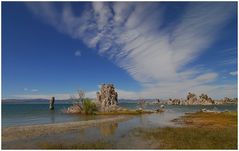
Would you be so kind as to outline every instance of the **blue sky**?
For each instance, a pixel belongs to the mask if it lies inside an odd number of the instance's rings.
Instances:
[[[58,99],[65,99],[75,94],[76,90],[81,89],[85,90],[86,96],[94,98],[100,84],[105,83],[113,83],[116,87],[120,98],[156,98],[185,97],[187,92],[191,91],[197,94],[206,93],[213,98],[232,97],[237,97],[237,2],[213,2],[209,3],[195,2],[191,3],[163,2],[159,3],[113,2],[108,3],[96,2],[52,3],[42,2],[38,3],[8,2],[2,2],[2,98],[48,98],[53,95]]]

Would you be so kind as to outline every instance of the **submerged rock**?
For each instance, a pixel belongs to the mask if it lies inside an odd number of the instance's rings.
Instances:
[[[204,112],[211,112],[218,113],[218,111],[208,110],[205,108],[204,108],[199,111]]]
[[[154,110],[157,112],[165,112],[165,109],[161,108]]]

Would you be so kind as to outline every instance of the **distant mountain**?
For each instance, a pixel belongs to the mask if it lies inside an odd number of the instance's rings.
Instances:
[[[23,104],[21,103],[28,104],[48,104],[49,102],[49,100],[47,99],[2,99],[2,103],[5,104]],[[71,100],[55,100],[55,104],[66,104],[73,103],[73,101]]]
[[[158,100],[156,99],[119,99],[119,102],[122,103],[126,102],[127,103],[139,103],[137,102],[144,100],[142,101],[151,102],[155,102]],[[167,100],[158,99],[161,101],[159,102],[166,102]]]
[[[2,99],[2,103],[5,104],[24,104],[22,103],[27,104],[47,104],[49,103],[49,99]],[[155,99],[119,99],[119,103],[137,103],[142,100],[146,101],[147,102],[154,102],[158,100]],[[75,101],[69,99],[67,100],[55,100],[55,104],[71,104]],[[164,102],[164,100],[159,100],[162,102]]]

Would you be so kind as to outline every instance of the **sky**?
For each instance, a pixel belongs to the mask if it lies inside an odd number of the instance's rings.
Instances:
[[[237,97],[237,2],[128,2],[12,2],[2,2],[2,98],[30,99],[35,98],[49,98],[54,95],[58,99],[66,99],[76,94],[77,90],[85,90],[86,97],[95,98],[101,83],[113,83],[120,99],[158,98],[162,99],[173,98],[185,98],[189,91],[197,94],[206,93],[211,97],[217,99],[225,97]]]

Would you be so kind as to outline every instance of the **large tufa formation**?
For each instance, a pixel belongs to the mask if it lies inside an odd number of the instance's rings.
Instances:
[[[190,92],[189,92],[187,96],[187,98],[185,102],[187,102],[185,103],[189,105],[198,104],[197,97],[196,95]]]
[[[213,104],[215,104],[215,101],[213,100],[211,100],[213,99],[207,96],[209,95],[205,94],[202,93],[199,97],[200,104],[208,105]]]
[[[208,96],[207,94],[203,94],[203,93],[199,96],[199,100],[195,94],[189,92],[187,96],[186,104],[191,105],[199,105],[197,104],[208,105],[215,104],[214,100],[211,99],[213,98],[208,97]]]
[[[118,96],[117,92],[116,92],[114,87],[113,84],[102,84],[100,91],[101,92],[97,92],[97,101],[100,102],[101,106],[105,107],[113,105],[117,105],[118,103]]]
[[[102,84],[100,91],[101,92],[97,92],[97,102],[100,103],[101,107],[105,107],[116,106],[118,103],[118,96],[117,92],[116,92],[114,87],[113,84]]]

